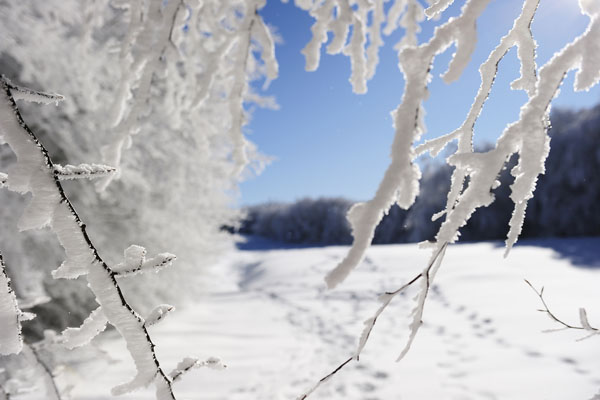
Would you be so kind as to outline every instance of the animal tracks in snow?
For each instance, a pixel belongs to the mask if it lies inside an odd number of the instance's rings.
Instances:
[[[594,338],[580,343],[568,332],[543,335],[542,330],[553,327],[548,320],[536,312],[537,300],[522,281],[523,276],[532,277],[559,292],[575,287],[591,299],[596,294],[600,271],[574,269],[566,261],[556,259],[548,249],[514,249],[511,257],[535,257],[536,263],[525,262],[517,268],[502,259],[502,250],[488,244],[451,246],[425,306],[424,324],[407,356],[399,363],[394,362],[404,344],[415,292],[410,290],[395,299],[380,317],[358,362],[353,362],[310,396],[315,400],[416,400],[443,399],[456,400],[589,399],[598,389],[600,348]],[[181,357],[190,354],[200,357],[218,356],[229,366],[223,371],[195,370],[175,387],[179,397],[213,400],[293,400],[353,353],[365,321],[379,307],[378,294],[396,289],[421,270],[428,256],[414,245],[373,246],[362,265],[339,287],[331,291],[324,289],[323,276],[347,250],[342,247],[331,247],[265,251],[239,251],[215,268],[207,284],[208,292],[193,305],[174,313],[169,324],[159,325],[152,331],[157,338],[157,348],[166,363],[175,365]],[[120,369],[111,367],[100,379],[91,379],[98,388],[80,393],[75,390],[73,397],[82,400],[107,399],[110,385],[131,373],[132,367],[124,363]],[[118,341],[102,343],[111,354],[122,354]],[[152,394],[143,391],[123,397],[128,400],[151,398]],[[576,311],[580,304],[567,299],[566,309]]]

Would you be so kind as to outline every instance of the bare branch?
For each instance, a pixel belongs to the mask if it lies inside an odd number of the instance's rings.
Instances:
[[[574,325],[570,324],[559,318],[551,311],[546,302],[543,296],[544,292],[543,286],[539,291],[527,280],[525,280],[526,284],[534,291],[539,298],[543,306],[543,309],[537,310],[544,313],[550,317],[554,321],[563,326],[563,329],[585,330],[591,334],[578,340],[582,340],[595,335],[600,334],[600,330],[590,325],[587,318],[587,314],[584,308],[580,308],[579,311],[581,326]]]
[[[151,311],[149,315],[145,319],[145,326],[148,327],[153,325],[163,320],[167,315],[175,310],[174,306],[166,304],[161,304]]]
[[[115,272],[115,276],[119,278],[132,276],[141,273],[150,271],[157,272],[171,265],[177,258],[174,254],[166,253],[161,253],[150,259],[145,259],[146,252],[145,248],[136,245],[132,245],[125,250],[124,255],[125,261],[113,267],[113,271]]]

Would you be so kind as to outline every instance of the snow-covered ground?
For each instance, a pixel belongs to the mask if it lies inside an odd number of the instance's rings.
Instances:
[[[600,243],[598,239],[528,242],[516,247],[508,259],[502,259],[503,249],[498,243],[461,244],[449,248],[426,307],[423,326],[408,356],[399,363],[395,362],[406,336],[413,291],[397,298],[379,319],[359,362],[348,366],[312,395],[313,399],[397,400],[446,399],[554,400],[591,399],[600,387],[600,336],[577,342],[584,334],[575,330],[542,334],[542,330],[560,327],[537,309],[541,306],[538,296],[523,282],[526,278],[537,287],[545,286],[545,297],[553,312],[567,321],[578,324],[578,307],[587,307],[590,323],[600,325],[600,267]],[[378,308],[377,295],[400,286],[422,269],[429,253],[413,245],[372,246],[362,265],[337,290],[325,291],[323,277],[348,250],[344,247],[300,248],[296,249],[237,251],[212,269],[211,291],[194,304],[179,310],[152,330],[160,358],[169,370],[185,355],[220,357],[229,367],[224,370],[197,369],[187,374],[176,386],[177,398],[215,400],[293,400],[353,353],[363,322]],[[110,365],[100,362],[85,366],[85,376],[93,377],[75,388],[73,398],[84,400],[108,399],[110,387],[129,378],[134,370],[122,343],[111,331],[94,341],[116,358],[126,360]],[[126,399],[152,399],[151,389],[120,397]]]

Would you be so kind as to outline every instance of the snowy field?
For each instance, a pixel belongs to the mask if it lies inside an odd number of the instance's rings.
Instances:
[[[600,239],[524,242],[505,260],[499,243],[462,244],[450,247],[426,307],[423,326],[408,356],[400,363],[394,362],[406,338],[407,317],[413,304],[410,291],[397,299],[381,316],[359,362],[350,365],[312,395],[312,399],[394,400],[449,399],[552,400],[591,399],[600,387],[600,336],[577,342],[584,334],[576,331],[542,332],[559,326],[537,310],[541,306],[538,296],[523,282],[526,278],[537,287],[545,286],[545,297],[553,312],[568,322],[578,324],[578,307],[586,307],[591,324],[600,325],[600,267],[600,247]],[[213,268],[210,292],[193,304],[178,310],[168,321],[153,328],[151,332],[156,339],[159,357],[169,369],[186,355],[221,358],[228,366],[225,370],[198,369],[187,374],[175,387],[179,399],[260,400],[295,399],[352,354],[365,321],[378,307],[377,294],[400,286],[422,269],[429,253],[411,245],[374,246],[360,267],[337,290],[325,291],[323,277],[345,253],[346,247],[239,250]],[[84,381],[73,390],[73,398],[84,400],[108,399],[110,387],[127,380],[134,371],[123,344],[113,331],[93,341],[117,359],[126,360],[109,365],[101,361],[82,366]],[[154,393],[150,389],[121,397],[125,399],[152,399]]]

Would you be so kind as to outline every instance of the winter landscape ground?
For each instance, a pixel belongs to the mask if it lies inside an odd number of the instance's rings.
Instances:
[[[424,326],[407,357],[400,363],[394,362],[402,346],[410,309],[413,305],[408,292],[383,313],[359,362],[346,369],[312,395],[314,399],[376,400],[381,399],[490,399],[513,400],[535,399],[556,400],[592,398],[600,386],[597,370],[600,350],[596,337],[577,342],[583,334],[575,331],[541,332],[560,327],[537,309],[541,307],[538,296],[523,282],[526,278],[537,287],[545,286],[545,297],[553,312],[568,322],[578,323],[578,307],[586,307],[592,324],[599,321],[600,238],[525,241],[515,248],[507,260],[502,257],[504,250],[499,242],[454,245],[449,248],[426,309]],[[254,238],[213,268],[207,279],[210,288],[205,295],[172,314],[169,323],[156,326],[151,333],[156,338],[158,354],[168,364],[174,364],[185,355],[220,358],[229,366],[224,370],[199,369],[189,373],[175,388],[181,398],[215,400],[261,400],[294,399],[353,353],[364,320],[377,308],[377,294],[396,288],[422,269],[428,255],[414,244],[376,246],[369,249],[366,259],[344,285],[332,292],[325,289],[322,276],[348,251],[345,246],[275,249],[272,243]],[[93,341],[115,359],[108,369],[104,361],[87,362],[62,375],[71,380],[76,369],[81,383],[73,389],[73,399],[92,400],[108,399],[110,389],[116,382],[125,381],[134,371],[124,345],[114,331]],[[152,398],[154,388],[122,396],[127,400]]]

